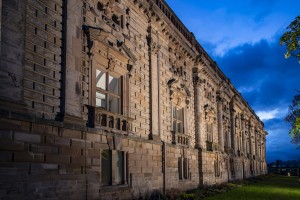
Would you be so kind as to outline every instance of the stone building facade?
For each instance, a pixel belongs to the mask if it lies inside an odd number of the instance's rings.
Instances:
[[[171,9],[163,0],[0,0],[1,5],[0,32],[1,43],[0,94],[0,199],[133,199],[155,190],[163,192],[172,189],[184,190],[246,178],[266,173],[266,132],[263,124],[232,84]]]

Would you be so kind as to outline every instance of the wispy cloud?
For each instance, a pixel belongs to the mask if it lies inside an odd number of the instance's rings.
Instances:
[[[231,49],[244,44],[255,44],[262,40],[265,40],[270,42],[274,41],[274,37],[278,32],[282,32],[288,25],[299,13],[299,7],[297,10],[297,6],[292,7],[291,5],[298,5],[297,0],[289,0],[293,3],[286,3],[285,0],[248,0],[238,1],[234,0],[218,1],[207,1],[192,0],[179,2],[179,0],[166,0],[171,5],[176,5],[179,7],[173,7],[181,19],[194,34],[200,43],[211,42],[213,47],[210,53],[214,56],[223,56]],[[188,15],[186,14],[186,10],[189,10]]]
[[[288,124],[284,122],[283,118],[287,112],[287,108],[295,94],[295,89],[299,90],[300,76],[300,68],[296,59],[284,59],[285,47],[279,46],[279,38],[286,29],[290,22],[300,13],[299,0],[245,0],[241,1],[231,0],[221,1],[217,0],[213,1],[195,0],[184,1],[180,0],[166,0],[171,6],[182,21],[194,34],[199,42],[211,56],[215,59],[222,70],[235,86],[249,104],[256,112],[264,122],[265,128],[269,133],[267,137],[267,157],[269,161],[277,159],[299,159],[300,154],[295,145],[290,144],[289,129]]]
[[[277,118],[277,116],[278,112],[279,114],[278,109],[273,109],[275,110],[267,111],[259,111],[256,113],[259,117],[261,120],[266,120],[270,119]]]

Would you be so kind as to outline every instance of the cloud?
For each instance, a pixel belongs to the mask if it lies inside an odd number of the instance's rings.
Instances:
[[[295,17],[295,16],[299,15],[299,8],[292,5],[298,5],[297,0],[291,0],[287,2],[284,0],[248,0],[238,1],[234,0],[220,1],[203,1],[195,0],[185,1],[167,0],[168,3],[183,22],[195,35],[198,41],[203,45],[206,50],[207,46],[204,44],[208,41],[212,44],[211,55],[216,56],[223,56],[231,49],[244,44],[255,44],[262,40],[272,42],[276,39],[274,37],[278,32],[282,32]]]
[[[259,117],[261,120],[267,120],[271,119],[276,118],[276,116],[278,113],[278,109],[273,109],[275,110],[267,111],[257,111],[257,113],[256,113]]]
[[[270,162],[274,161],[278,159],[283,160],[296,160],[300,159],[300,151],[298,148],[297,150],[297,145],[290,143],[291,139],[288,133],[289,128],[287,123],[285,123],[283,119],[274,118],[276,119],[268,120],[265,124],[266,128],[269,133],[267,137],[267,161]]]
[[[219,66],[230,79],[231,81],[260,118],[265,124],[265,128],[269,134],[267,137],[267,147],[268,161],[279,159],[285,160],[290,159],[300,159],[300,151],[296,149],[297,146],[290,143],[291,139],[289,135],[289,125],[283,121],[293,97],[296,93],[295,89],[300,88],[300,66],[296,59],[284,59],[284,54],[285,48],[278,45],[278,42],[271,42],[262,40],[255,44],[245,44],[231,49],[223,56],[219,56],[215,58]],[[275,39],[279,41],[279,35]]]

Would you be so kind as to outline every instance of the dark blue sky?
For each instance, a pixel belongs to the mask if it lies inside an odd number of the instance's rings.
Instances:
[[[289,125],[283,120],[288,110],[288,107],[297,90],[300,90],[300,65],[295,58],[284,59],[285,46],[279,46],[279,39],[291,21],[293,21],[297,15],[300,15],[300,0],[209,0],[165,0],[190,31],[193,32],[197,39],[228,77],[265,124],[265,129],[270,133],[267,137],[267,157],[268,163],[277,159],[285,160],[300,159],[300,150],[296,149],[298,147],[290,143],[290,138],[288,134],[289,129]]]

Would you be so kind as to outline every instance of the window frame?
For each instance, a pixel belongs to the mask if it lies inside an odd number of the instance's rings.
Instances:
[[[206,141],[209,142],[213,142],[213,124],[211,123],[206,123]]]
[[[185,123],[185,109],[183,107],[179,107],[175,105],[173,105],[172,108],[172,130],[174,133],[185,134],[185,128],[186,130]],[[179,109],[180,111],[182,116],[181,118],[183,119],[179,119],[178,120],[177,115],[177,113],[175,117],[174,114],[174,109],[176,109],[176,113],[175,111],[176,114]],[[181,124],[182,128],[181,127],[182,131],[178,131],[178,124]],[[176,126],[174,126],[174,123],[176,123]]]
[[[215,177],[220,178],[221,176],[221,163],[218,159],[214,161],[214,165]]]
[[[93,93],[93,101],[92,105],[96,108],[99,108],[111,113],[119,114],[123,114],[123,100],[124,102],[123,95],[123,76],[118,76],[116,75],[112,72],[104,69],[100,67],[95,67],[93,78],[93,88],[94,86]],[[114,92],[110,91],[109,90],[109,77],[112,77],[118,80],[118,84],[117,89],[118,87],[118,94],[114,94]],[[97,70],[104,73],[105,75],[105,89],[101,88],[102,87],[97,87]],[[117,112],[111,111],[109,103],[110,97],[116,98],[118,101],[118,105]],[[106,105],[105,107],[97,106],[97,93],[99,93],[105,95],[105,99]]]
[[[128,158],[127,152],[123,151],[115,150],[104,149],[100,150],[100,182],[101,186],[122,186],[127,185],[127,179],[128,181],[127,172],[127,156]],[[110,159],[109,167],[112,167],[107,171],[110,171],[109,179],[110,177],[110,179],[108,183],[106,182],[105,184],[103,181],[103,162],[102,155],[104,151],[107,151],[111,153],[109,153]],[[117,174],[118,173],[116,160],[117,158],[117,154],[121,152],[122,158],[121,162],[122,166],[122,175],[120,178],[122,180],[119,180],[119,177]]]
[[[178,174],[179,180],[186,180],[190,179],[189,164],[189,159],[185,157],[178,157]]]

